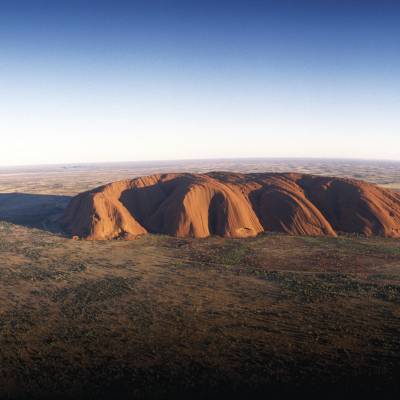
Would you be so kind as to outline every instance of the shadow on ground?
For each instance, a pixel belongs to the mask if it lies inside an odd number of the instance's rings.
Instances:
[[[62,233],[61,228],[57,222],[70,200],[70,196],[18,193],[0,193],[0,221],[3,221],[27,227],[35,228],[54,233]]]

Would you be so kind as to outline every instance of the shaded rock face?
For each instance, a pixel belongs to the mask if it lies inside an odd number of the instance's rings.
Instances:
[[[243,174],[214,172],[206,174],[163,174],[116,182],[101,187],[81,194],[72,199],[61,221],[62,225],[70,234],[91,240],[124,238],[129,239],[148,233],[158,233],[184,237],[200,238],[215,235],[227,237],[244,237],[253,236],[265,231],[283,232],[294,235],[335,236],[340,232],[396,237],[400,237],[400,194],[364,182],[355,180],[298,174],[275,174],[271,173]]]

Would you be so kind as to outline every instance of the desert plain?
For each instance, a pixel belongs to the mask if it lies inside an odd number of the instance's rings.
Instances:
[[[12,399],[27,398],[203,398],[232,396],[268,398],[294,394],[322,395],[326,398],[357,394],[373,394],[395,398],[399,394],[400,354],[400,239],[343,235],[336,237],[291,236],[279,233],[263,233],[255,237],[237,239],[214,236],[202,239],[184,238],[150,234],[134,240],[94,241],[74,240],[63,234],[58,222],[72,196],[112,181],[165,172],[205,172],[219,170],[241,172],[298,172],[360,179],[400,191],[400,163],[379,161],[254,159],[250,160],[222,160],[0,168],[0,397]]]

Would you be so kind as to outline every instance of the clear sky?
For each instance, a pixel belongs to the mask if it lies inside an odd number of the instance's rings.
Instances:
[[[339,157],[400,159],[400,1],[339,0],[213,1],[203,0],[161,1],[9,0],[0,0],[0,165],[48,163],[238,157]]]

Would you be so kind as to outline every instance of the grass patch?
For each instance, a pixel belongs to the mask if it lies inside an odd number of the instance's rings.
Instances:
[[[360,281],[353,277],[346,274],[310,274],[279,272],[266,272],[262,275],[258,271],[258,275],[267,280],[277,283],[291,295],[295,296],[300,300],[307,303],[330,300],[340,296],[352,297],[365,296],[369,296],[390,302],[400,303],[400,286],[396,285],[381,285],[373,283],[368,283]]]
[[[233,266],[256,266],[259,264],[259,260],[254,249],[245,241],[237,239],[232,239],[230,240],[225,240],[220,244],[213,244],[201,249],[195,249],[191,254],[191,256],[195,261],[208,264],[223,265],[228,267]]]
[[[301,237],[301,240],[307,244],[320,248],[324,248],[346,253],[365,255],[372,256],[376,255],[399,256],[400,254],[400,247],[398,243],[390,239],[383,239],[361,237],[345,236],[333,238],[327,237]]]

